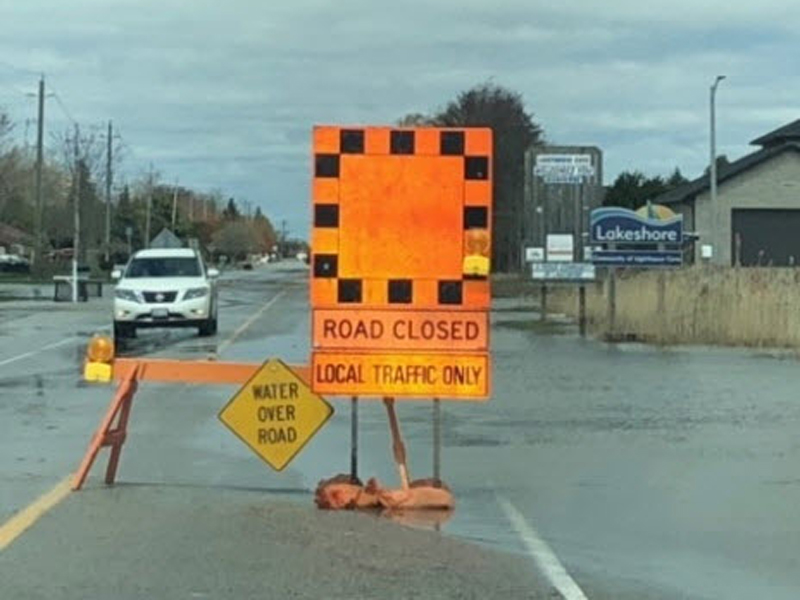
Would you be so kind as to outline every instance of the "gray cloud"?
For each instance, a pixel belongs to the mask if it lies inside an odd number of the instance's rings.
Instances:
[[[598,144],[605,150],[607,180],[628,167],[664,173],[679,165],[688,176],[701,172],[707,159],[708,86],[718,72],[729,76],[719,93],[719,150],[735,156],[747,151],[746,143],[761,133],[800,116],[795,24],[800,18],[800,4],[777,0],[749,4],[718,0],[679,0],[658,6],[636,0],[583,1],[556,3],[539,0],[413,0],[401,2],[297,0],[278,4],[255,1],[31,0],[0,4],[4,33],[0,41],[0,100],[20,122],[33,116],[33,105],[21,92],[35,88],[35,73],[43,70],[76,119],[87,124],[113,118],[130,148],[127,170],[132,177],[154,162],[166,179],[178,178],[186,185],[219,189],[261,205],[276,221],[286,217],[295,233],[305,234],[308,222],[309,135],[315,122],[387,123],[407,112],[433,110],[467,87],[490,78],[521,92],[552,142]],[[64,128],[68,122],[52,101],[48,105],[49,127]]]

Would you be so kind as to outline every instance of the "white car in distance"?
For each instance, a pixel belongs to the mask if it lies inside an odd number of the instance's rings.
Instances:
[[[216,280],[219,274],[215,268],[208,269],[197,251],[190,249],[149,249],[136,252],[123,271],[115,270],[111,275],[117,282],[114,292],[114,336],[117,340],[135,336],[136,329],[145,328],[197,327],[201,336],[213,335],[217,330],[217,289]]]

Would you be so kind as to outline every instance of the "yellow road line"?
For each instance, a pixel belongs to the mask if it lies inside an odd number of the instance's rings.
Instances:
[[[72,474],[61,481],[55,486],[28,506],[13,516],[6,522],[0,526],[0,552],[2,552],[43,516],[62,501],[71,493]],[[243,324],[226,340],[218,348],[218,354],[229,346],[265,312],[286,293],[285,289],[277,294]]]
[[[287,293],[283,290],[278,293],[263,306],[234,332],[231,336],[220,344],[217,349],[217,355],[221,354],[229,346],[246,330],[267,310],[279,299]]]
[[[68,476],[51,489],[28,506],[13,516],[5,523],[0,526],[0,553],[4,550],[44,515],[68,496],[71,491],[71,476]]]

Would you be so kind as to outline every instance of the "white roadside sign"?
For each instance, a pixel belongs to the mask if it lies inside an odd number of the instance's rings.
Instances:
[[[581,184],[595,175],[595,169],[592,163],[592,157],[588,154],[538,154],[536,158],[536,163],[533,170],[535,175],[543,178],[544,183],[551,184]]]
[[[589,281],[594,281],[596,278],[596,270],[595,265],[588,263],[554,263],[532,263],[532,279],[540,281],[584,282]]]
[[[574,261],[574,236],[571,234],[547,234],[547,242],[546,260],[549,262],[570,262]]]
[[[542,247],[525,247],[525,262],[543,262],[545,259],[545,249]]]

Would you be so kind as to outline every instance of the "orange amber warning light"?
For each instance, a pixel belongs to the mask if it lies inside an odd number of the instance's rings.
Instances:
[[[94,335],[87,346],[86,357],[86,361],[84,369],[84,379],[87,381],[106,382],[110,382],[112,378],[112,364],[114,357],[114,344],[110,337],[103,335]]]

